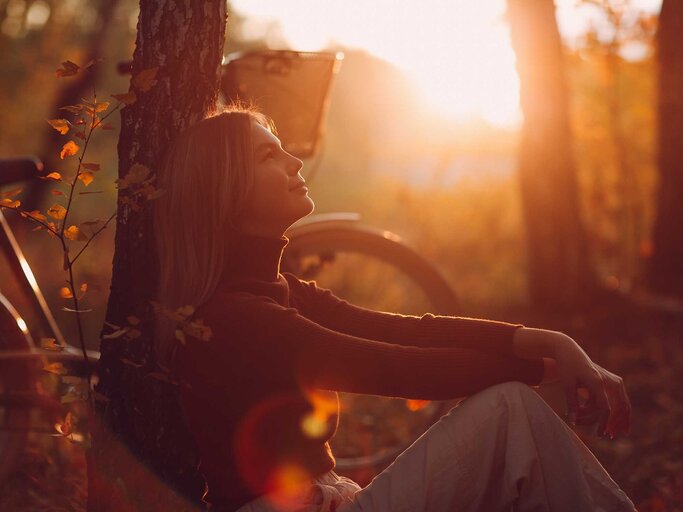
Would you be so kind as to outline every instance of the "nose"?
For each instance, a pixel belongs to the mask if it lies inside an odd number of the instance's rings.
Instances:
[[[290,160],[288,166],[289,173],[293,176],[296,176],[303,167],[303,161],[296,157],[288,153]]]

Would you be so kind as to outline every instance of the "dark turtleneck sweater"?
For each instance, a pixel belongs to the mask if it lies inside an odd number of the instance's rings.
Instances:
[[[232,238],[223,275],[212,298],[198,307],[194,316],[210,326],[214,335],[208,342],[190,338],[181,348],[181,378],[192,388],[181,391],[181,400],[186,421],[201,453],[201,467],[210,489],[206,499],[218,510],[236,510],[245,503],[279,487],[283,481],[293,478],[312,478],[333,469],[335,463],[328,442],[337,429],[339,391],[418,399],[448,399],[468,395],[498,383],[514,380],[537,386],[543,375],[542,359],[521,359],[512,353],[512,336],[518,325],[477,319],[434,315],[410,316],[374,311],[354,306],[310,282],[302,281],[290,273],[279,273],[280,258],[288,239],[239,235]]]

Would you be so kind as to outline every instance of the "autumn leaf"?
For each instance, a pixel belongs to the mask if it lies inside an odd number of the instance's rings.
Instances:
[[[59,196],[63,196],[64,194],[65,193],[58,189],[52,189],[51,191],[52,195]]]
[[[56,77],[65,77],[72,76],[76,74],[81,67],[69,60],[67,60],[61,63],[61,67],[56,70]]]
[[[47,217],[41,213],[40,212],[39,210],[34,210],[30,212],[20,212],[21,215],[26,218],[32,218],[38,221],[46,221]]]
[[[96,163],[82,163],[81,166],[82,167],[88,170],[92,171],[96,171],[100,170],[100,165]]]
[[[62,363],[58,362],[54,362],[52,363],[46,364],[43,368],[44,371],[58,375],[64,375],[67,373],[67,369],[63,365]]]
[[[0,206],[2,206],[10,208],[17,208],[20,206],[21,202],[18,200],[13,200],[8,198],[4,198],[0,200]]]
[[[46,120],[50,125],[62,135],[65,135],[69,130],[69,124],[67,120],[63,119],[54,119],[52,120]]]
[[[73,296],[71,290],[67,287],[62,287],[60,290],[60,296],[65,299],[73,298]]]
[[[142,92],[146,92],[150,90],[155,84],[155,80],[159,67],[144,69],[132,78],[132,84],[134,87]]]
[[[101,102],[99,103],[95,103],[94,110],[96,112],[102,112],[106,111],[109,107],[110,106],[110,102]]]
[[[23,189],[19,187],[20,188],[17,188],[6,191],[0,193],[0,196],[5,197],[11,197],[16,195],[20,193]]]
[[[126,105],[131,105],[135,103],[137,99],[136,95],[134,91],[130,91],[123,94],[112,94],[111,96],[118,100]]]
[[[60,153],[60,159],[64,159],[66,157],[75,155],[80,149],[78,145],[73,141],[68,141],[63,147]]]
[[[47,210],[48,215],[58,220],[59,220],[63,219],[66,215],[67,210],[62,206],[63,205],[55,204]]]
[[[57,343],[55,338],[41,338],[41,348],[45,350],[54,351],[63,351],[66,346]]]
[[[85,293],[87,291],[88,287],[87,283],[82,283],[80,287],[80,291],[83,293]]]
[[[56,423],[54,426],[55,429],[60,435],[67,436],[72,433],[72,412],[67,412],[65,419],[60,423]]]
[[[75,225],[72,225],[64,231],[64,236],[70,240],[79,241],[87,241],[88,239],[86,235]]]
[[[87,186],[94,180],[94,176],[92,172],[88,171],[84,171],[84,172],[79,173],[78,178],[85,186]]]
[[[58,108],[61,110],[65,110],[74,114],[81,114],[87,107],[88,106],[82,104],[79,104],[75,105],[69,105]],[[77,121],[72,124],[77,125],[83,124],[85,123],[81,120]]]
[[[57,181],[61,181],[62,177],[60,173],[58,172],[52,172],[47,175],[38,177],[41,179]]]

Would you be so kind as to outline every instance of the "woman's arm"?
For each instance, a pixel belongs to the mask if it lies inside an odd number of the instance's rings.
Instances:
[[[336,331],[359,337],[377,340],[397,345],[439,348],[457,347],[504,355],[512,356],[512,335],[521,325],[482,319],[450,316],[427,313],[421,316],[405,315],[371,310],[354,305],[338,297],[331,290],[318,287],[314,281],[302,281],[292,274],[284,273],[290,288],[290,295],[296,302],[296,306],[302,315],[323,326]]]
[[[465,396],[498,383],[515,380],[536,386],[542,378],[543,367],[541,359],[528,359],[460,348],[441,348],[402,346],[354,336],[332,330],[318,324],[303,316],[294,308],[288,308],[268,299],[244,294],[213,305],[203,312],[206,323],[211,326],[214,338],[202,349],[202,341],[192,344],[200,350],[215,351],[214,359],[240,360],[246,365],[258,365],[261,374],[287,379],[287,375],[295,375],[301,383],[311,387],[341,391],[418,399],[445,399]]]

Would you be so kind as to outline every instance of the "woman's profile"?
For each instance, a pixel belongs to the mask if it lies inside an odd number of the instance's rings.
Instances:
[[[171,310],[190,304],[213,334],[208,341],[190,337],[182,344],[173,335],[173,326],[161,315],[157,322],[156,351],[182,380],[181,402],[185,420],[201,455],[200,470],[207,480],[210,510],[247,512],[532,511],[633,511],[634,506],[578,437],[532,388],[542,382],[559,381],[567,395],[569,423],[581,422],[596,412],[599,431],[610,437],[629,432],[631,407],[621,378],[594,363],[574,340],[562,333],[489,320],[427,314],[411,316],[369,310],[352,305],[313,283],[279,271],[280,258],[288,241],[284,233],[295,222],[315,209],[300,173],[303,163],[282,148],[269,118],[248,108],[233,106],[205,117],[179,136],[172,145],[159,172],[158,184],[166,193],[153,203],[160,275],[158,301]],[[338,426],[338,391],[418,399],[445,399],[468,396],[428,430],[365,488],[337,474],[329,441]],[[589,389],[589,407],[578,407],[577,388]]]

